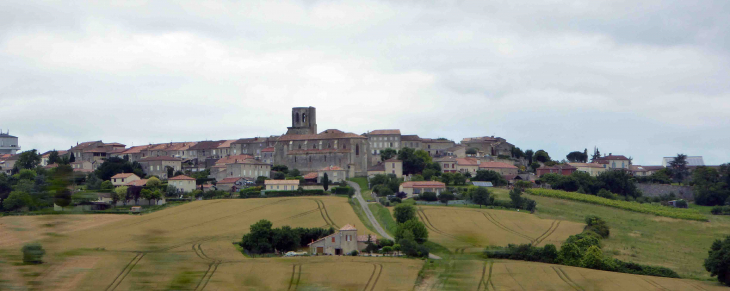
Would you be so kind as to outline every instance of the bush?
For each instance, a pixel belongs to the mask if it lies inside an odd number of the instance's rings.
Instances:
[[[419,195],[419,199],[420,199],[431,202],[439,200],[435,192],[425,192]]]
[[[355,192],[354,188],[347,186],[343,187],[333,187],[331,191],[332,193],[342,195],[347,195],[352,198],[352,194],[353,196]]]
[[[394,212],[393,215],[397,223],[404,223],[411,220],[416,219],[416,211],[417,211],[415,206],[408,204],[399,204],[394,208]]]
[[[588,216],[585,221],[587,225],[584,230],[588,230],[594,232],[599,235],[603,238],[608,238],[610,234],[610,230],[605,221],[602,219],[596,216]]]
[[[108,190],[113,188],[114,187],[112,183],[112,182],[107,180],[102,182],[100,188],[103,190]]]
[[[597,194],[598,197],[601,197],[609,199],[614,199],[614,195],[612,193],[605,189],[600,189],[598,193]]]
[[[556,198],[565,199],[594,204],[607,206],[636,212],[681,219],[703,221],[708,221],[706,216],[693,209],[687,209],[673,208],[657,205],[636,203],[616,200],[612,200],[600,197],[572,192],[567,192],[558,190],[538,189],[530,189],[526,192],[535,195]]]
[[[349,255],[352,256],[358,256],[359,254],[360,253],[356,250],[354,250],[350,252]]]
[[[717,276],[720,282],[726,285],[730,285],[730,236],[728,236],[723,240],[716,240],[712,245],[709,252],[708,258],[705,260],[704,265],[707,271],[711,273],[712,276]]]
[[[712,208],[711,213],[715,215],[730,215],[730,206],[716,206]]]
[[[399,241],[411,235],[417,243],[421,244],[427,241],[428,237],[428,231],[425,225],[420,221],[416,219],[411,219],[411,220],[398,224],[398,226],[395,235],[396,240]]]
[[[42,258],[45,253],[45,251],[40,244],[34,243],[29,244],[25,244],[22,248],[23,258],[23,262],[27,264],[42,264]]]
[[[484,253],[488,258],[503,259],[519,260],[540,262],[549,263],[553,263],[556,261],[558,252],[555,246],[551,244],[546,245],[543,247],[535,247],[530,244],[514,245],[516,244],[509,244],[506,248],[486,249]]]

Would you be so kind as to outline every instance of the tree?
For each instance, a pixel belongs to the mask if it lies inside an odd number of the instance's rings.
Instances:
[[[429,181],[430,181],[435,177],[436,177],[438,172],[436,170],[432,169],[425,169],[424,168],[422,177],[423,175],[424,180]]]
[[[530,165],[530,167],[534,170],[532,171],[536,173],[537,169],[540,168],[540,164],[536,162],[532,162]]]
[[[167,178],[171,178],[174,177],[174,168],[169,166],[166,166]]]
[[[31,244],[26,244],[22,247],[23,259],[24,264],[42,264],[42,258],[45,253],[45,251],[40,244],[36,243],[29,243]]]
[[[601,249],[597,246],[594,245],[589,247],[581,259],[580,266],[585,268],[598,269],[602,268],[603,259],[603,255]]]
[[[421,244],[427,241],[428,237],[428,231],[423,223],[416,219],[412,219],[400,224],[399,224],[397,228],[395,237],[397,241],[399,241],[404,238],[405,233],[407,232],[413,235],[414,239],[417,243]]]
[[[398,153],[398,159],[402,161],[403,165],[403,175],[416,174],[421,173],[426,166],[428,164],[432,163],[432,159],[428,153],[422,150],[416,150],[407,147],[402,149]]]
[[[288,171],[288,167],[285,165],[275,165],[273,166],[272,167],[272,171],[282,172],[283,173],[287,173]]]
[[[489,170],[478,170],[475,176],[471,179],[474,181],[487,181],[492,182],[494,186],[504,186],[508,184],[507,180],[503,178],[503,176],[495,171]]]
[[[292,177],[302,176],[301,175],[301,174],[299,170],[297,169],[292,169],[288,171],[287,176]]]
[[[484,205],[489,205],[491,201],[490,200],[490,193],[488,189],[483,187],[477,187],[472,190],[471,197],[472,202],[481,206]]]
[[[435,192],[425,192],[419,195],[419,197],[420,199],[431,202],[439,200]]]
[[[439,198],[440,202],[444,203],[444,204],[448,205],[448,201],[453,200],[455,199],[455,195],[448,191],[445,191],[441,193],[438,198]]]
[[[34,148],[33,150],[26,151],[21,153],[18,158],[15,165],[17,165],[19,169],[35,169],[39,165],[41,161],[41,157]]]
[[[512,157],[519,159],[525,156],[525,154],[519,147],[515,147],[513,146],[511,151]]]
[[[97,190],[101,188],[102,182],[94,173],[91,173],[87,176],[86,181],[86,189],[89,190]]]
[[[569,162],[570,162],[579,163],[577,162],[583,163],[587,162],[588,157],[586,153],[578,151],[572,151],[574,152],[570,152],[566,157]]]
[[[285,173],[281,172],[274,172],[272,176],[273,179],[276,180],[284,180],[286,177]]]
[[[592,162],[601,157],[601,155],[599,150],[596,146],[594,149],[594,152],[592,156],[591,155],[591,160]]]
[[[114,186],[113,186],[112,182],[107,180],[108,181],[103,181],[100,186],[100,187],[102,190],[106,190],[113,189]]]
[[[393,248],[390,246],[386,246],[382,248],[382,252],[386,255],[387,255],[393,252]]]
[[[540,162],[545,163],[549,161],[551,161],[551,159],[548,153],[542,149],[535,152],[534,157],[534,159]]]
[[[687,167],[688,163],[687,160],[687,156],[683,154],[678,154],[673,160],[669,162],[669,167],[672,171],[674,180],[681,184],[688,175],[688,171]]]
[[[32,202],[32,197],[26,192],[16,191],[12,191],[8,197],[2,201],[3,210],[10,211],[21,209],[23,207],[27,207],[31,206]]]
[[[284,252],[296,250],[299,245],[300,237],[294,232],[290,226],[283,226],[273,230],[272,244],[275,249],[280,252]]]
[[[528,160],[528,164],[532,164],[533,163],[534,151],[530,149],[529,149],[525,151],[525,158]]]
[[[125,206],[128,199],[127,200],[128,187],[126,186],[120,186],[122,187],[115,188],[113,192],[114,192],[118,199],[117,201],[121,200]]]
[[[638,190],[630,173],[626,171],[607,171],[600,174],[597,178],[598,182],[602,183],[603,187],[604,188],[613,193],[618,194],[624,196],[630,196],[636,198],[641,196],[641,192]]]
[[[392,158],[396,156],[397,155],[397,151],[395,149],[389,148],[385,148],[387,149],[382,150],[380,154],[381,156],[381,161],[384,161]]]
[[[410,204],[404,204],[402,203],[397,205],[394,209],[394,219],[395,217],[397,223],[404,223],[409,220],[416,219],[416,207]]]
[[[464,185],[466,182],[466,176],[463,174],[459,172],[455,172],[457,173],[453,173],[452,180],[453,178],[453,184],[456,185]],[[468,172],[467,173],[468,175]]]
[[[141,194],[140,196],[144,199],[148,200],[148,204],[151,205],[151,201],[153,198],[152,191],[148,189],[143,189],[141,190]]]
[[[521,197],[522,193],[521,191],[517,189],[514,189],[509,192],[509,196],[512,203],[513,207],[518,208],[522,208],[523,202],[523,198]]]
[[[711,276],[717,276],[718,280],[719,281],[724,284],[730,286],[730,236],[726,236],[724,240],[719,240],[714,241],[708,253],[708,258],[704,262],[704,266],[707,271],[711,273]]]
[[[269,253],[273,251],[274,247],[272,243],[272,236],[273,232],[272,228],[272,224],[270,221],[263,219],[250,226],[250,232],[243,236],[241,243],[242,247],[252,253],[258,254],[265,253]]]
[[[133,173],[140,177],[144,177],[145,175],[144,171],[139,163],[135,162],[131,163],[128,161],[121,158],[115,157],[110,157],[105,160],[94,173],[101,179],[104,180],[110,180],[112,176],[121,173]]]
[[[572,266],[579,266],[582,258],[581,249],[573,243],[564,243],[561,247],[560,251],[558,253],[557,262],[561,264]]]
[[[476,155],[478,153],[478,149],[476,148],[470,148],[466,150],[465,149],[465,154],[468,155]]]
[[[72,201],[72,195],[70,190],[65,188],[58,191],[57,191],[54,197],[54,203],[62,208],[70,205]]]
[[[110,196],[110,197],[112,204],[113,207],[116,207],[117,203],[122,200],[125,199],[126,195],[126,191],[123,193],[117,193],[116,188],[115,191],[111,191]]]
[[[263,186],[265,182],[265,180],[268,180],[268,178],[264,176],[258,176],[256,179],[255,184],[258,186]]]
[[[722,175],[715,169],[702,166],[704,167],[698,167],[694,172],[692,178],[695,201],[699,205],[715,206],[716,205],[723,205],[726,200],[730,197],[730,188]],[[721,165],[721,170],[723,169]]]
[[[59,163],[62,161],[57,151],[55,150],[54,150],[49,153],[48,164],[54,164]]]
[[[69,163],[71,163],[75,162],[75,155],[72,153],[71,152],[69,159]]]
[[[153,189],[157,189],[163,183],[156,177],[150,177],[146,183],[146,186]]]
[[[329,188],[329,181],[328,174],[326,173],[324,173],[322,180],[323,187],[326,192]]]
[[[444,184],[449,185],[453,183],[453,173],[443,173],[440,178],[441,182],[446,183]]]

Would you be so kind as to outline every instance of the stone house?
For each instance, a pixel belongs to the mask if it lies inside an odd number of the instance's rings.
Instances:
[[[346,170],[338,166],[328,166],[317,171],[318,175],[318,183],[324,183],[324,176],[325,172],[328,176],[328,179],[333,183],[338,183],[346,180]]]
[[[91,162],[87,161],[75,161],[77,162],[70,163],[70,165],[74,171],[78,169],[91,170],[93,170],[93,166]]]
[[[168,156],[151,156],[139,160],[140,164],[144,170],[148,175],[153,175],[158,177],[161,179],[168,179],[168,167],[172,168],[173,173],[182,169],[182,159],[174,157]]]
[[[44,167],[49,165],[49,161],[50,155],[52,151],[47,151],[41,155],[41,161],[40,166],[44,166]],[[68,151],[62,150],[57,152],[60,158],[67,154]]]
[[[479,164],[479,170],[489,170],[494,171],[504,176],[513,176],[518,174],[518,168],[511,164],[500,162],[490,162],[484,161]]]
[[[217,151],[216,151],[218,156],[222,157],[226,157],[231,155],[235,155],[239,154],[236,149],[232,148],[231,144],[236,141],[238,140],[226,140],[218,146]]]
[[[13,167],[19,158],[18,154],[11,155],[13,154],[4,154],[0,160],[0,170],[8,175],[11,175]]]
[[[168,185],[172,185],[178,189],[178,191],[184,192],[186,193],[194,191],[196,188],[196,179],[188,176],[183,175],[179,175],[168,179]]]
[[[73,154],[74,156],[75,161],[80,161],[84,160],[84,154],[83,156],[84,151],[93,149],[103,145],[103,143],[100,139],[99,141],[92,141],[80,143],[77,143],[77,145],[72,147],[68,150],[69,154]],[[91,160],[88,161],[91,162]]]
[[[357,230],[354,225],[347,224],[340,229],[335,233],[312,242],[308,245],[310,248],[310,254],[323,255],[347,255],[355,251],[361,252],[367,247],[368,235],[358,235]],[[371,234],[370,238],[373,244],[377,244],[377,237]]]
[[[267,163],[273,165],[274,159],[274,154],[275,148],[273,147],[268,147],[262,150],[261,151],[261,161],[265,163]]]
[[[385,167],[385,173],[388,174],[393,174],[398,178],[402,178],[403,176],[403,165],[402,161],[395,158],[391,158],[391,159],[384,161],[383,162],[383,163]]]
[[[464,158],[468,156],[466,153],[467,147],[462,145],[457,145],[450,148],[443,150],[443,156],[452,156],[458,158]]]
[[[221,158],[221,153],[219,149],[218,149],[220,145],[227,141],[225,140],[221,140],[217,141],[203,141],[199,142],[195,145],[190,147],[188,150],[189,155],[191,159],[197,159],[199,163],[204,161],[209,158],[216,159]]]
[[[541,167],[537,169],[536,174],[539,177],[549,173],[553,173],[566,176],[570,175],[577,170],[577,168],[568,164],[558,164],[558,165],[547,167]]]
[[[149,156],[148,150],[150,147],[150,145],[146,145],[142,146],[134,146],[129,148],[123,152],[121,153],[121,157],[127,156],[126,157],[130,160],[128,161],[133,162],[138,161]]]
[[[601,165],[605,168],[611,170],[630,170],[631,161],[626,157],[622,155],[612,155],[610,152],[608,156],[600,157],[593,160],[593,164],[594,163]]]
[[[142,187],[146,186],[148,179],[140,179],[138,180],[134,180],[127,182],[124,186]]]
[[[248,178],[254,180],[260,176],[269,178],[271,170],[272,165],[253,159],[247,159],[243,160],[236,160],[235,162],[226,164],[226,171],[227,177],[241,177]]]
[[[438,157],[439,156],[445,155],[446,150],[451,148],[455,146],[454,141],[438,138],[440,139],[434,139],[422,138],[422,147],[421,149],[429,153],[429,155]]]
[[[399,187],[399,191],[407,193],[407,198],[411,198],[415,195],[421,194],[425,192],[432,192],[438,194],[439,196],[442,191],[446,190],[446,186],[444,183],[435,181],[411,181],[402,183]]]
[[[294,191],[298,189],[299,185],[299,180],[265,180],[265,190],[270,191]]]
[[[222,191],[231,192],[235,192],[243,188],[245,183],[245,179],[241,177],[229,177],[231,178],[226,178],[219,181],[216,184],[217,189]]]
[[[386,173],[385,168],[385,164],[383,164],[382,162],[368,168],[368,177],[372,177],[379,174],[384,174]]]
[[[456,166],[457,172],[459,172],[463,174],[470,173],[471,173],[472,177],[475,175],[477,170],[479,170],[479,166],[481,162],[481,160],[474,158],[457,158],[456,161]]]
[[[484,136],[480,137],[474,137],[466,138],[462,139],[461,144],[469,148],[476,148],[480,151],[492,156],[497,156],[501,155],[506,156],[511,156],[511,152],[514,145],[507,142],[504,138],[491,136]]]
[[[440,164],[442,171],[442,173],[453,173],[458,172],[458,170],[456,166],[457,162],[457,159],[453,156],[446,156],[442,157],[433,159],[433,161]]]
[[[382,130],[374,130],[366,134],[370,148],[369,154],[371,162],[371,164],[376,164],[381,160],[380,153],[384,150],[388,148],[393,149],[397,151],[401,149],[401,133],[399,129],[384,129]]]
[[[245,138],[234,141],[231,145],[234,154],[243,154],[250,155],[254,157],[262,158],[264,150],[265,149],[272,147],[275,145],[278,137],[257,137],[253,138]],[[271,150],[272,155],[271,160],[273,165],[273,150]]]
[[[567,163],[571,166],[576,167],[576,171],[584,172],[589,174],[594,177],[599,175],[599,174],[604,172],[608,170],[603,166],[603,165],[595,163]]]
[[[131,181],[140,180],[141,178],[136,175],[132,173],[122,173],[112,176],[111,179],[112,185],[116,187],[123,186]]]
[[[422,139],[417,135],[402,135],[401,138],[401,148],[405,148],[406,147],[416,149],[421,149],[422,141]]]

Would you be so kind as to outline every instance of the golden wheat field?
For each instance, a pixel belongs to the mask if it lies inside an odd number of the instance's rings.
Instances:
[[[669,291],[692,290],[702,291],[719,290],[728,290],[717,282],[707,282],[685,279],[678,279],[626,274],[565,266],[531,262],[502,260],[490,261],[467,260],[457,261],[453,262],[441,276],[438,284],[433,286],[432,290],[578,290],[582,291],[603,290],[633,291],[646,290],[660,290]]]
[[[232,244],[248,231],[250,225],[261,219],[271,220],[275,227],[286,225],[294,227],[340,227],[349,223],[359,227],[359,234],[373,234],[362,225],[345,198],[333,197],[298,197],[292,198],[199,201],[141,216],[123,215],[87,215],[21,216],[0,218],[3,236],[0,246],[0,289],[73,290],[230,290],[235,289],[266,290],[305,289],[311,287],[322,287],[343,290],[400,290],[412,288],[423,261],[387,258],[332,257],[253,259],[245,258]],[[20,249],[23,242],[36,241],[42,243],[47,252],[42,265],[21,265]]]
[[[548,244],[553,244],[559,247],[568,236],[579,233],[583,230],[584,224],[560,220],[541,219],[528,213],[502,210],[453,207],[426,206],[418,206],[418,216],[426,225],[429,230],[429,239],[450,249],[474,251],[481,251],[487,246],[505,246],[509,244],[518,244],[531,243],[537,246]]]

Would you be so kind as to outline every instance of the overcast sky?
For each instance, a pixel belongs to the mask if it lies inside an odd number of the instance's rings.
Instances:
[[[403,134],[454,139],[488,135],[501,136],[522,149],[546,149],[554,159],[563,159],[568,152],[597,146],[602,152],[632,156],[635,164],[659,165],[662,157],[681,153],[704,156],[706,165],[730,162],[730,20],[730,1],[530,1],[442,1],[426,4],[414,1],[369,2],[327,1],[280,2],[268,1],[97,1],[93,2],[0,0],[0,129],[18,137],[23,150],[67,149],[78,142],[97,140],[135,145],[164,142],[228,139],[283,134],[291,124],[291,107],[316,106],[319,131],[331,128],[358,133],[376,129],[400,128]]]

